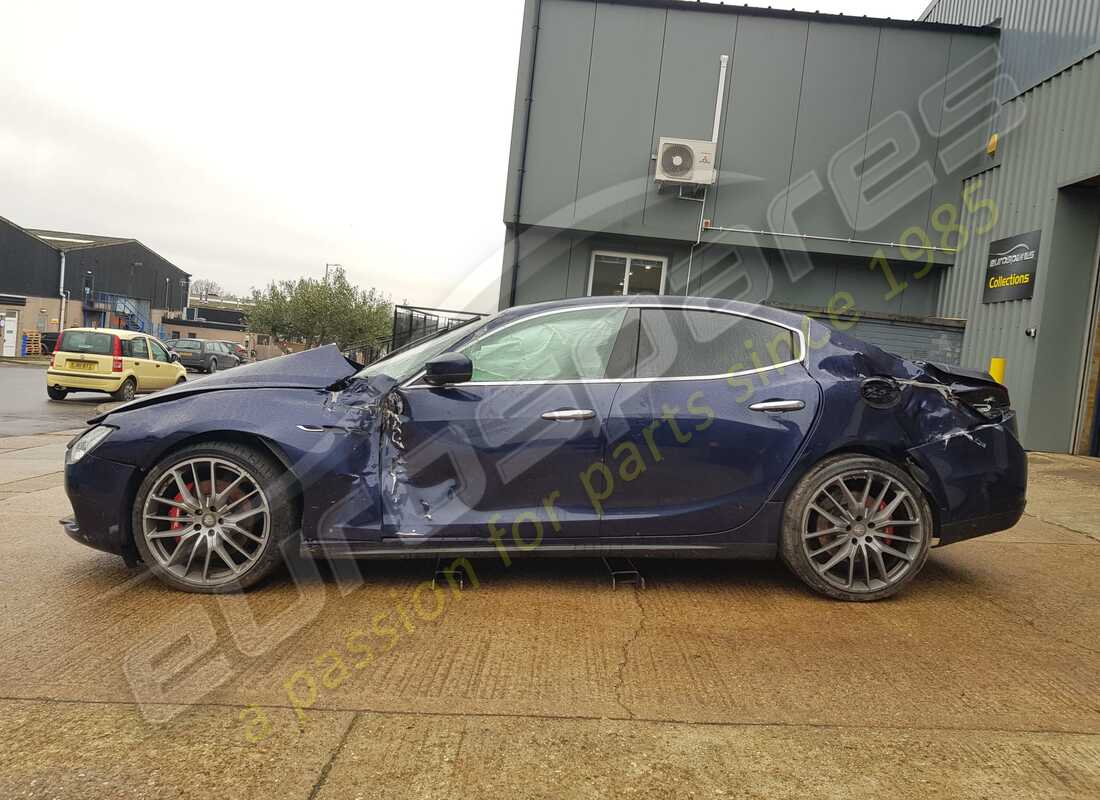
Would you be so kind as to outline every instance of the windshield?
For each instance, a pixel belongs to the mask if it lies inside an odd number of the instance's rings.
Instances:
[[[478,319],[432,336],[369,365],[359,372],[355,377],[364,378],[380,375],[386,375],[400,381],[414,374],[421,369],[427,360],[447,351],[455,344],[480,327],[487,319]]]

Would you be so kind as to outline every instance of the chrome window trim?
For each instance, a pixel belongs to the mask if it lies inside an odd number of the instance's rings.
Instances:
[[[555,309],[525,316],[507,323],[490,332],[490,336],[519,323],[547,316],[577,311],[607,308],[640,309],[664,308],[722,313],[768,324],[793,332],[798,340],[798,358],[763,367],[734,372],[700,375],[652,378],[608,378],[516,381],[467,381],[453,386],[506,386],[629,383],[728,379],[777,370],[798,364],[805,364],[807,357],[806,335],[800,328],[744,312],[695,304],[689,305],[670,303],[607,303]],[[398,386],[403,389],[438,389],[442,387],[416,382],[425,374],[421,370]],[[458,353],[474,342],[470,342]]]

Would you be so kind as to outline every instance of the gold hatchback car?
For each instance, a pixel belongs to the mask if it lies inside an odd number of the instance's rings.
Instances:
[[[117,400],[129,401],[139,392],[150,392],[186,381],[186,370],[178,361],[178,356],[170,352],[158,339],[136,331],[96,328],[68,328],[60,334],[46,374],[47,394],[51,400],[62,400],[72,391],[87,391],[107,393]]]

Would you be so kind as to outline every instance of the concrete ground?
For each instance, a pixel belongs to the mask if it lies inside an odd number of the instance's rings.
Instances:
[[[643,562],[648,587],[611,589],[599,561],[477,562],[478,586],[431,601],[429,562],[362,562],[363,582],[345,573],[278,579],[247,595],[218,599],[177,593],[63,536],[55,521],[68,512],[60,470],[66,433],[0,438],[0,797],[235,798],[672,797],[1096,798],[1100,784],[1100,463],[1068,457],[1033,455],[1029,513],[1014,530],[934,551],[924,571],[903,596],[871,605],[834,603],[809,594],[779,564],[665,561]],[[388,629],[386,653],[373,629]]]
[[[8,361],[0,364],[0,436],[10,436],[34,433],[43,433],[83,426],[86,420],[95,415],[96,406],[110,399],[108,395],[96,393],[75,393],[59,403],[47,399],[45,376],[46,365],[42,363],[19,364]]]

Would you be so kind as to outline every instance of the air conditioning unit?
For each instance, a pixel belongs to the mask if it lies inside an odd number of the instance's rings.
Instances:
[[[716,143],[709,141],[676,138],[668,137],[660,137],[656,161],[655,181],[662,184],[685,185],[709,185],[715,183],[715,161]]]

